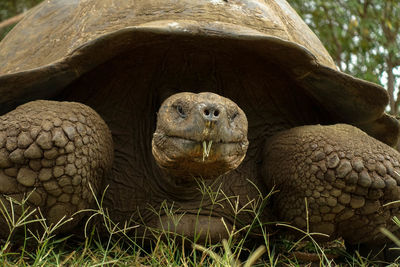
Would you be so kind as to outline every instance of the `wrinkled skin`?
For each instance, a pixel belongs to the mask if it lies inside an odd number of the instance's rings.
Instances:
[[[367,242],[380,237],[379,226],[395,230],[390,217],[399,214],[398,204],[383,206],[388,202],[396,200],[400,194],[400,169],[398,152],[350,125],[339,124],[330,126],[302,126],[283,131],[267,139],[263,149],[261,174],[252,173],[265,183],[257,183],[263,193],[275,187],[279,191],[273,199],[272,208],[278,219],[290,221],[297,227],[306,228],[304,199],[308,198],[309,221],[311,230],[327,234],[332,238],[342,236],[350,242]],[[235,103],[214,93],[180,93],[171,96],[163,102],[158,113],[157,126],[153,136],[152,151],[159,168],[160,188],[171,192],[176,203],[178,220],[164,213],[143,218],[148,226],[169,230],[193,238],[198,236],[202,240],[219,240],[227,236],[227,231],[235,222],[230,219],[232,213],[211,203],[211,196],[201,195],[196,185],[198,178],[214,185],[222,184],[222,190],[229,196],[244,194],[239,205],[245,205],[244,199],[256,198],[257,194],[246,187],[230,192],[226,184],[232,183],[238,186],[246,182],[238,167],[244,158],[248,147],[246,115]],[[49,222],[57,222],[65,213],[68,217],[78,210],[90,207],[92,197],[88,183],[92,185],[94,192],[100,192],[99,188],[111,171],[113,147],[109,130],[103,120],[91,109],[85,105],[67,102],[35,101],[24,105],[1,117],[0,175],[3,193],[15,197],[36,187],[28,202],[40,207]],[[245,223],[252,222],[248,213],[237,217]],[[80,216],[61,230],[72,229],[79,221]],[[227,199],[219,198],[220,203],[228,205]],[[241,167],[248,168],[251,162],[247,161]],[[263,219],[267,223],[268,217],[264,215]],[[221,217],[227,221],[222,223]]]

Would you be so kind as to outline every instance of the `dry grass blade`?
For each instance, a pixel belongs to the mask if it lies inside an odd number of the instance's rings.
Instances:
[[[203,144],[203,160],[204,162],[207,157],[208,159],[211,149],[211,147],[213,142],[212,140],[208,142],[208,145],[206,141],[203,141],[202,146]]]
[[[384,228],[380,228],[380,231],[396,244],[396,247],[397,245],[400,249],[400,240],[392,233],[388,230]]]
[[[223,261],[222,257],[220,256],[216,253],[209,249],[208,249],[201,245],[197,244],[193,244],[193,248],[198,250],[208,255],[217,262],[222,263]]]
[[[266,247],[264,246],[260,246],[251,254],[246,262],[243,267],[250,267],[255,264],[255,263],[266,251]]]

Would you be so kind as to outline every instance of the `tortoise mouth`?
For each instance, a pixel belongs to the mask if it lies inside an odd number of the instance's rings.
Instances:
[[[246,141],[225,141],[222,139],[217,140],[213,139],[208,139],[198,140],[189,138],[174,136],[165,136],[170,139],[176,144],[181,144],[181,148],[186,151],[193,161],[198,162],[214,162],[218,160],[223,157],[229,157],[236,156],[235,147],[242,147],[246,145]]]
[[[182,178],[189,178],[200,177],[206,179],[211,178],[215,178],[233,169],[237,168],[244,158],[248,147],[248,143],[247,139],[239,141],[226,141],[222,139],[218,140],[198,140],[184,137],[163,135],[159,133],[154,133],[152,144],[152,151],[158,165],[172,175]]]
[[[244,141],[240,140],[226,140],[222,138],[218,139],[214,138],[206,138],[202,139],[198,138],[183,137],[174,135],[165,135],[166,137],[171,138],[178,139],[194,143],[201,143],[205,141],[207,142],[212,141],[214,145],[215,144],[230,144],[241,143]]]

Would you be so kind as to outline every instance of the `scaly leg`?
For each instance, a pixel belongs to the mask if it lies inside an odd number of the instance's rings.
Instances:
[[[28,203],[31,208],[40,208],[48,224],[57,222],[64,216],[68,217],[77,211],[89,207],[93,201],[93,196],[89,186],[90,184],[95,192],[98,191],[103,177],[111,168],[113,157],[113,147],[111,135],[107,126],[97,113],[87,106],[79,103],[47,101],[34,101],[20,106],[14,110],[0,117],[0,199],[10,212],[9,202],[5,200],[8,196],[18,200],[29,195]],[[0,228],[1,236],[7,236],[8,228],[4,219],[0,214]],[[61,232],[74,227],[82,215],[75,216],[73,221],[64,227]],[[16,207],[17,217],[21,212],[20,208]]]
[[[384,227],[391,231],[398,230],[391,220],[393,216],[400,215],[399,204],[386,204],[400,199],[400,153],[351,125],[339,124],[330,126],[307,126],[297,127],[280,133],[268,140],[264,152],[263,174],[268,187],[274,186],[279,191],[273,200],[274,210],[278,212],[279,219],[292,222],[296,227],[306,228],[307,223],[305,202],[307,198],[308,206],[310,231],[328,234],[332,238],[341,236],[350,243],[354,243],[383,240],[383,236],[380,232],[380,227]]]

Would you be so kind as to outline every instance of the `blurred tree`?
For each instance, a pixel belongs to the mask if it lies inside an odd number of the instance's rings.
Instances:
[[[306,22],[319,37],[333,57],[339,69],[354,76],[380,84],[386,88],[390,96],[389,113],[399,116],[400,94],[400,5],[399,0],[309,0],[288,0]]]
[[[0,0],[0,22],[18,15],[21,14],[37,4],[43,1],[44,0]],[[6,27],[0,29],[0,40],[4,38],[4,37],[12,28],[16,23],[13,23],[13,24]]]

